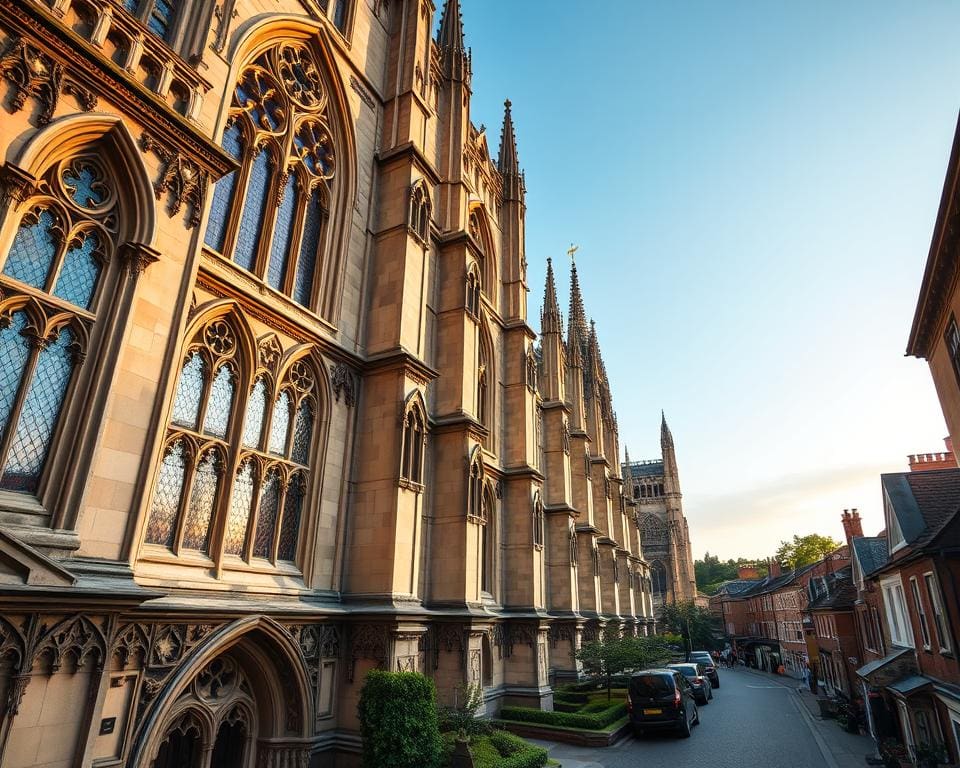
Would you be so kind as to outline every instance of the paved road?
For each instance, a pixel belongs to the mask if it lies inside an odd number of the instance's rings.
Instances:
[[[558,745],[551,747],[550,755],[566,768],[744,768],[824,768],[825,762],[805,718],[800,714],[797,693],[767,677],[743,670],[721,670],[721,685],[710,704],[700,708],[701,722],[688,740],[666,734],[624,739],[613,747],[601,750],[591,750]]]

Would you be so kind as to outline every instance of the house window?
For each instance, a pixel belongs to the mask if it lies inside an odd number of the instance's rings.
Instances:
[[[234,91],[228,122],[222,140],[222,148],[239,162],[240,169],[220,179],[215,185],[205,241],[207,246],[253,274],[271,288],[310,310],[316,307],[324,265],[321,256],[338,158],[329,126],[327,89],[312,51],[305,44],[284,43],[267,52],[242,71]]]
[[[928,572],[923,575],[929,597],[940,650],[946,652],[951,650],[951,643],[948,624],[944,611],[944,606],[938,583],[933,572]]]
[[[919,625],[923,647],[928,650],[930,649],[930,639],[929,630],[926,613],[921,598],[918,582],[916,577],[910,577],[910,584],[911,592],[914,603]]]
[[[177,0],[124,0],[123,5],[127,11],[138,19],[155,35],[168,43],[172,43],[175,34],[181,8],[181,3]]]
[[[913,639],[902,585],[898,577],[895,579],[882,582],[883,597],[892,641],[895,645],[906,647],[913,647]]]
[[[183,359],[168,429],[168,435],[156,482],[144,537],[146,544],[162,547],[177,555],[190,550],[207,556],[216,563],[276,564],[296,561],[301,519],[305,509],[318,407],[315,371],[306,359],[297,360],[281,371],[258,370],[249,386],[241,377],[252,361],[242,359],[241,348],[233,323],[222,317],[211,320],[196,334]]]
[[[423,483],[423,469],[426,434],[426,418],[420,399],[415,397],[410,402],[405,412],[402,432],[401,461],[400,477],[402,481],[413,486],[413,490],[419,490]]]
[[[875,648],[881,654],[885,654],[885,642],[883,634],[879,611],[875,606],[870,606],[870,621],[876,643]]]
[[[533,541],[535,549],[543,549],[545,542],[545,519],[543,506],[539,492],[535,496],[533,508]]]
[[[0,273],[0,489],[29,494],[39,494],[49,457],[58,441],[70,442],[70,437],[58,437],[65,407],[91,345],[98,316],[114,297],[106,281],[117,277],[116,235],[123,204],[112,182],[117,178],[96,155],[83,155],[64,161],[52,168],[39,186],[44,193],[24,202],[17,228]]]
[[[960,329],[954,316],[951,316],[944,338],[952,366],[960,384]]]

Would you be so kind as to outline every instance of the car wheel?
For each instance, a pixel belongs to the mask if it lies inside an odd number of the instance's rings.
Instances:
[[[699,725],[700,721],[699,710],[695,708],[694,714],[694,718],[693,725]]]
[[[641,739],[644,737],[645,733],[644,729],[637,727],[634,730],[634,737],[637,739]]]
[[[718,688],[720,687],[720,683],[718,679],[716,682],[712,683],[712,684],[714,688]]]
[[[708,699],[711,700],[713,699],[713,690],[711,685],[711,688],[709,692]]]
[[[691,735],[691,724],[687,717],[686,712],[684,712],[682,722],[679,728],[679,735],[683,738],[689,738]]]
[[[697,704],[700,705],[706,705],[710,702],[709,701],[708,697],[704,694],[697,698]]]

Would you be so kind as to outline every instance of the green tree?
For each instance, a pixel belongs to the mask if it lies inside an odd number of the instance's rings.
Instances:
[[[703,560],[697,560],[694,564],[696,581],[698,589],[708,595],[714,594],[723,582],[738,579],[739,566],[746,565],[757,567],[761,577],[765,576],[767,571],[766,565],[747,558],[728,559],[727,561],[720,561],[718,557],[706,552]]]
[[[775,555],[777,561],[787,568],[794,569],[817,562],[841,546],[839,542],[830,537],[813,534],[803,536],[794,535],[792,541],[782,541]]]
[[[361,692],[358,708],[362,741],[364,768],[440,768],[442,760],[442,743],[440,735],[434,683],[430,678],[415,672],[390,672],[372,669],[367,675]]]
[[[611,695],[612,677],[628,670],[642,669],[669,657],[669,650],[661,639],[656,637],[644,637],[620,636],[617,630],[607,629],[595,640],[583,644],[576,654],[576,658],[582,662],[586,672],[604,679],[609,701]]]
[[[709,610],[698,607],[693,601],[688,601],[662,605],[658,623],[663,631],[683,636],[686,654],[695,649],[712,649],[716,644],[716,630],[715,621]]]

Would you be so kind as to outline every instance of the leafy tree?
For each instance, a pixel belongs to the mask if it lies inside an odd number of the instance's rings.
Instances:
[[[817,562],[841,546],[840,542],[830,537],[817,534],[810,534],[805,536],[794,535],[792,541],[782,541],[780,546],[777,550],[775,556],[778,562],[790,569],[794,569]]]
[[[445,732],[451,731],[468,737],[472,737],[486,734],[491,730],[490,722],[477,717],[477,713],[480,707],[484,702],[482,687],[476,684],[466,683],[457,686],[454,706],[444,706],[439,708],[439,715],[440,731]]]
[[[662,605],[658,623],[662,629],[670,633],[681,635],[685,642],[685,652],[688,653],[695,648],[710,649],[716,645],[715,637],[716,633],[715,621],[709,610],[698,607],[693,601],[686,601]]]
[[[728,559],[727,561],[720,561],[718,557],[706,552],[703,560],[697,560],[694,564],[696,581],[698,589],[706,594],[714,594],[723,582],[737,579],[739,567],[743,565],[748,565],[757,567],[760,577],[765,576],[767,571],[766,565],[747,558]]]
[[[659,637],[644,637],[620,636],[616,630],[607,629],[596,640],[582,644],[575,657],[582,662],[586,671],[590,674],[602,677],[605,681],[609,700],[611,696],[612,677],[628,670],[641,669],[669,657],[669,650]]]

